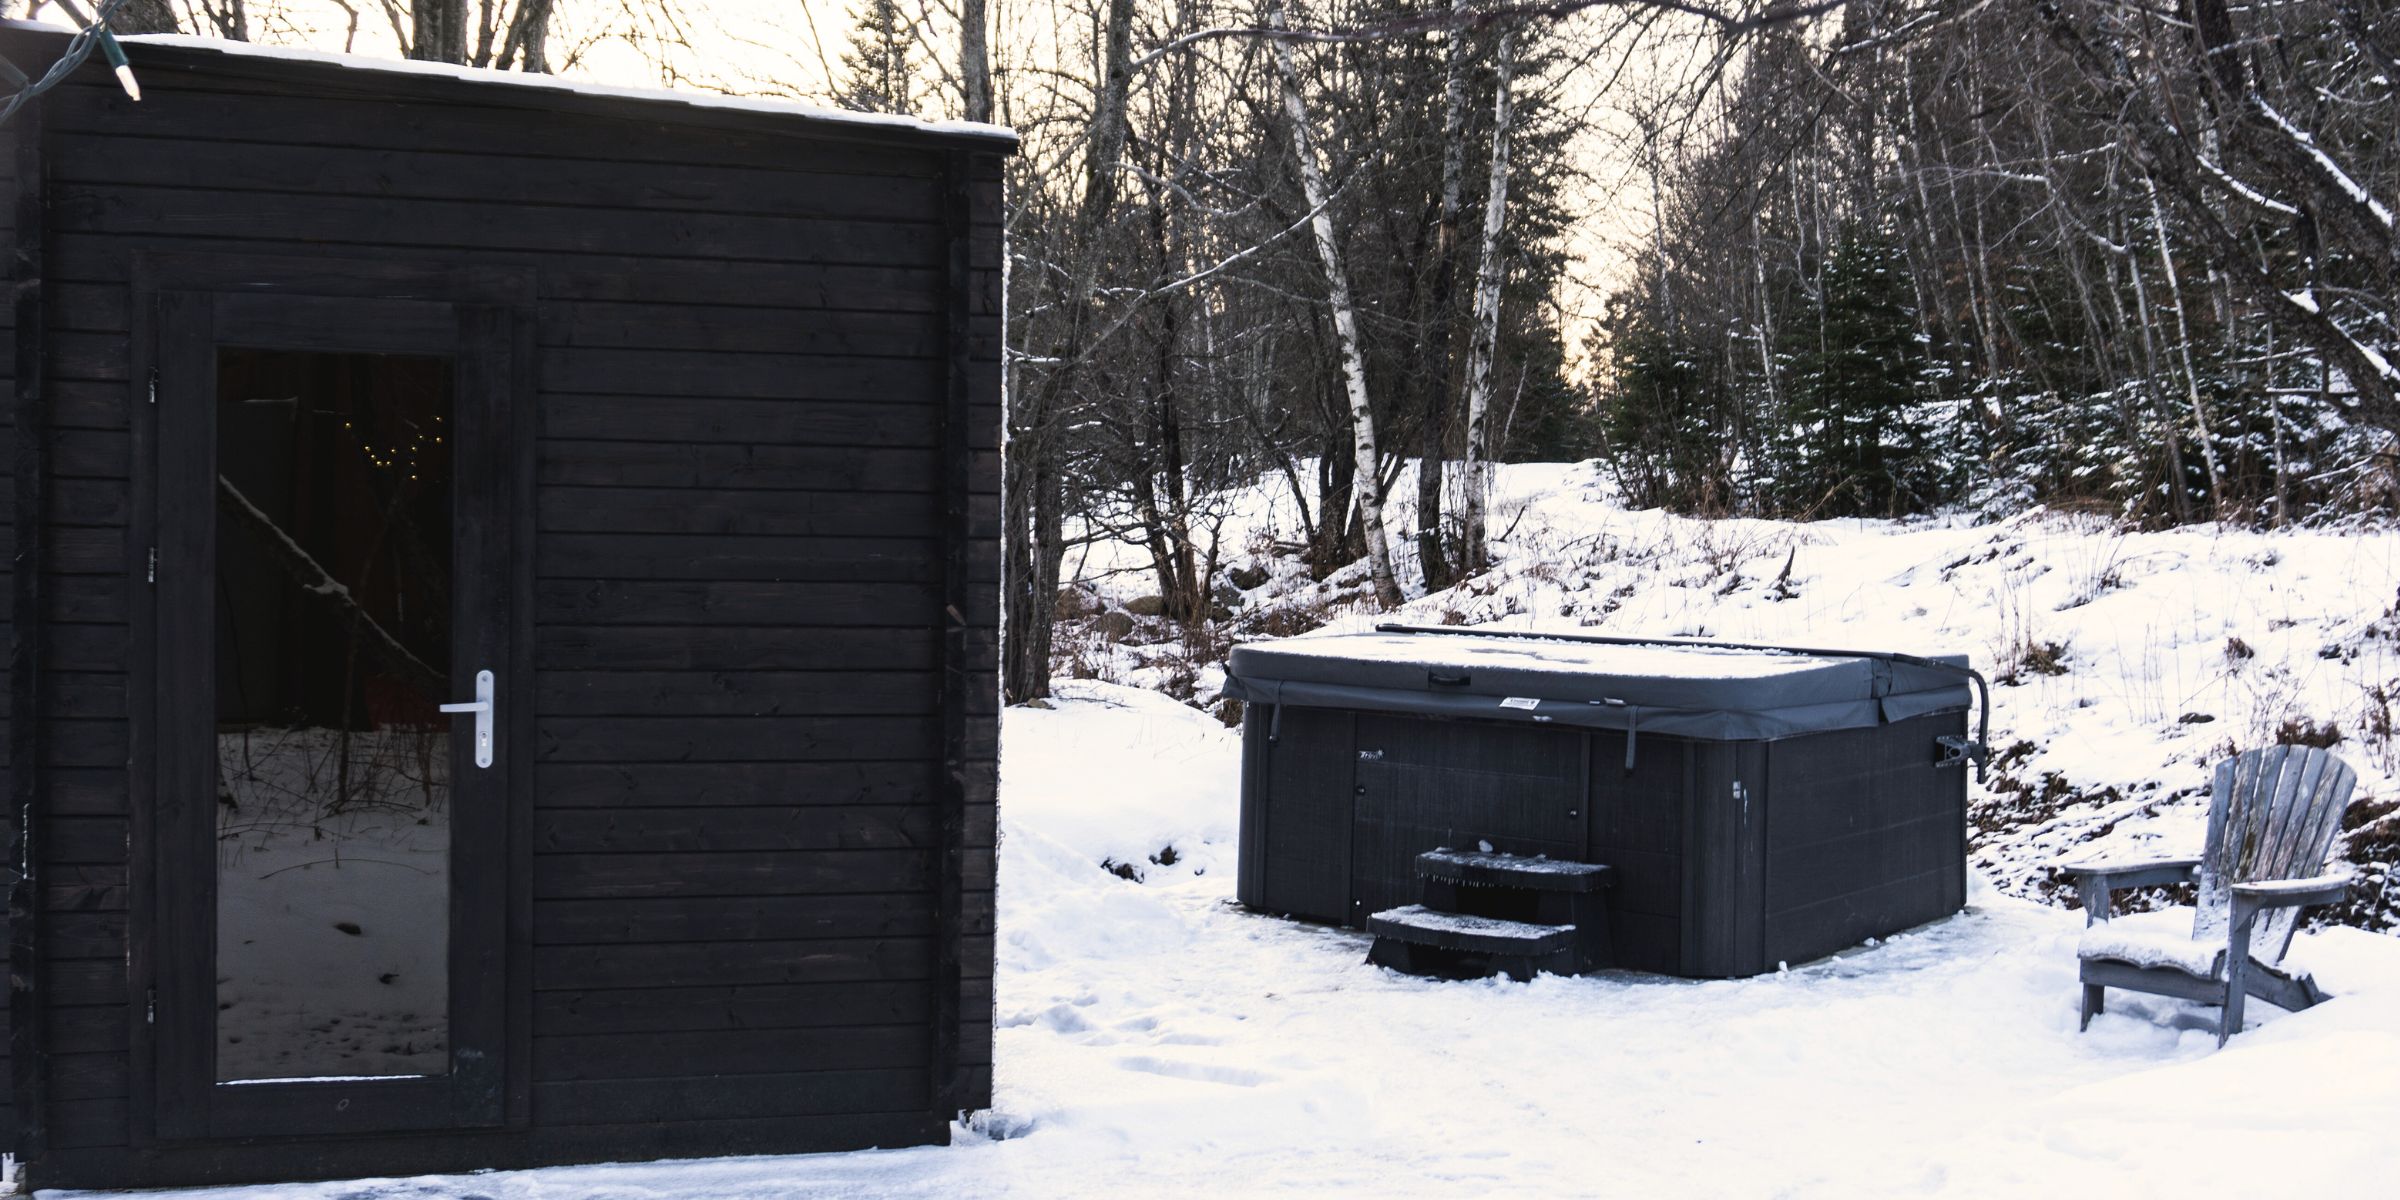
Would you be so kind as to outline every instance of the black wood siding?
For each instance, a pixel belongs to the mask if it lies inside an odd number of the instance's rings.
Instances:
[[[936,996],[944,570],[942,438],[950,298],[942,147],[775,131],[746,113],[719,121],[591,100],[539,111],[408,79],[270,64],[198,69],[190,52],[142,67],[147,99],[135,105],[93,72],[49,96],[50,505],[43,843],[51,1181],[108,1184],[855,1145],[939,1138],[929,1021],[954,1010],[963,1104],[989,1103],[995,761],[1000,291],[998,164],[988,145],[965,157],[973,222],[966,287],[969,481],[967,791],[956,1006]],[[375,1147],[145,1148],[125,950],[147,847],[129,856],[127,677],[143,520],[132,479],[129,278],[136,251],[361,259],[531,269],[539,286],[534,665],[536,767],[530,817],[530,1129],[388,1140]]]
[[[39,355],[39,344],[19,346],[16,336],[18,303],[0,304],[0,322],[5,324],[12,352],[0,355],[0,368],[9,372],[4,416],[0,416],[0,469],[8,470],[7,502],[0,516],[0,544],[9,547],[7,587],[0,587],[0,630],[6,634],[0,654],[0,691],[14,708],[18,631],[13,618],[18,579],[14,571],[17,527],[16,458],[22,440],[15,436],[18,411],[24,399],[17,394],[17,355]],[[0,130],[0,220],[8,224],[0,232],[0,244],[11,251],[11,284],[16,296],[25,297],[34,264],[27,260],[38,251],[38,242],[21,243],[20,201],[37,197],[39,189],[19,187],[20,179],[38,178],[40,164],[28,156],[37,150],[40,138],[20,139],[13,130]],[[18,1058],[13,1043],[22,1035],[29,1043],[39,1032],[38,1022],[18,1031],[38,999],[11,987],[11,1036],[0,1039],[0,1114],[13,1134],[18,1127],[16,1103]],[[35,899],[21,893],[27,883],[13,865],[22,860],[16,771],[0,765],[0,796],[9,797],[0,807],[0,839],[4,839],[11,905]],[[11,927],[11,975],[20,978],[31,965],[22,953],[39,934],[39,924],[25,930],[16,916]],[[12,724],[9,740],[0,744],[0,756],[13,759],[18,735]],[[27,947],[14,946],[15,934],[28,933]],[[37,290],[30,299],[38,305]]]

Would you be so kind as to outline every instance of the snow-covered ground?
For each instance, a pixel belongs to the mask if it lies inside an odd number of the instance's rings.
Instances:
[[[1238,744],[1206,718],[1145,691],[1072,684],[1055,712],[1011,712],[1006,734],[998,1109],[1024,1137],[951,1151],[954,1161],[891,1184],[960,1194],[1075,1195],[1111,1193],[1135,1178],[1223,1192],[1677,1196],[2019,1195],[2086,1188],[2109,1195],[2162,1196],[2211,1185],[2274,1195],[2341,1193],[2400,1177],[2400,940],[2338,928],[2299,949],[2342,1000],[2296,1017],[2271,1013],[2220,1056],[2210,1034],[2174,1028],[2180,1005],[2120,996],[2088,1034],[2077,1035],[2073,947],[2081,917],[1981,889],[1961,917],[1777,977],[1706,984],[1630,975],[1511,982],[1431,983],[1365,966],[1363,936],[1248,915],[1231,906]],[[1143,863],[1141,884],[1092,873],[1100,858]],[[2267,1115],[2261,1097],[2312,1094],[2324,1103]],[[1173,866],[1144,861],[1172,844]]]
[[[2039,900],[2047,865],[2065,851],[2195,846],[2208,761],[2292,731],[2327,736],[2360,770],[2364,811],[2388,809],[2395,765],[2385,698],[2400,690],[2392,601],[2400,584],[2400,536],[2388,532],[2264,534],[2210,529],[2131,535],[2076,517],[2037,513],[2000,524],[1702,522],[1615,509],[1589,466],[1531,466],[1502,473],[1500,569],[1466,587],[1414,600],[1401,619],[1967,653],[2014,684],[1996,689],[1997,786],[1976,793],[1980,877],[1958,917],[1776,976],[1705,983],[1627,974],[1441,984],[1370,968],[1361,935],[1251,915],[1232,906],[1239,744],[1202,708],[1122,684],[1197,678],[1201,706],[1222,676],[1146,626],[1067,650],[1091,679],[1063,682],[1054,708],[1008,710],[1003,728],[996,1107],[948,1147],[217,1191],[244,1200],[569,1200],[1302,1194],[1688,1197],[2363,1196],[2390,1193],[2400,1155],[2400,938],[2349,927],[2305,933],[2293,952],[2337,998],[2300,1015],[2253,1004],[2253,1027],[2220,1052],[2179,1003],[2118,993],[2088,1033],[2077,1033],[2074,947],[2082,916]],[[1355,567],[1319,584],[1288,559],[1234,556],[1263,574],[1236,613],[1312,608],[1336,630],[1364,627]],[[1230,549],[1259,548],[1296,532],[1269,490],[1242,497]],[[1099,589],[1115,601],[1146,590],[1140,576],[1113,575]],[[2379,844],[2390,819],[2369,817],[2352,844]]]
[[[222,1081],[437,1074],[448,1070],[449,738],[447,731],[398,728],[347,734],[320,728],[260,728],[219,734],[222,794],[218,806],[217,1066]]]
[[[2253,1007],[2258,1023],[2221,1053],[2208,1033],[2176,1029],[2176,1003],[2120,995],[2086,1035],[2076,1033],[2075,914],[1979,889],[1959,917],[1775,977],[1708,983],[1629,975],[1441,984],[1368,967],[1361,935],[1249,915],[1232,907],[1238,744],[1214,719],[1153,693],[1109,684],[1071,683],[1053,710],[1011,710],[1005,720],[997,1109],[950,1148],[600,1167],[204,1192],[250,1200],[476,1197],[498,1200],[744,1200],[774,1197],[1101,1197],[1159,1195],[1802,1197],[2097,1195],[2376,1195],[2400,1168],[2400,939],[2343,928],[2304,937],[2298,950],[2339,999],[2300,1015]],[[1104,861],[1134,867],[1139,883],[1103,868]]]

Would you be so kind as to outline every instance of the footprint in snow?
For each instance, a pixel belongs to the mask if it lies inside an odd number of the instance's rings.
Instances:
[[[1154,1044],[1165,1046],[1193,1046],[1198,1047],[1217,1046],[1225,1044],[1225,1039],[1211,1035],[1192,1033],[1178,1033],[1171,1032],[1158,1035],[1153,1040]]]
[[[1268,1073],[1244,1068],[1195,1063],[1145,1056],[1128,1056],[1119,1060],[1119,1065],[1125,1069],[1168,1077],[1240,1087],[1256,1087],[1277,1081],[1278,1077]]]
[[[1038,1025],[1057,1033],[1068,1034],[1088,1032],[1094,1028],[1075,1007],[1067,1004],[1057,1004],[1036,1012],[1020,1012],[1004,1018],[999,1022],[1001,1028],[1016,1028]]]

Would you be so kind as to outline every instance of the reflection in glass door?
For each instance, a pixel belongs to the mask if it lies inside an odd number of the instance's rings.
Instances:
[[[469,690],[452,682],[452,362],[429,356],[223,349],[217,355],[216,747],[215,1080],[220,1083],[444,1075],[449,1072],[452,721],[437,706]]]

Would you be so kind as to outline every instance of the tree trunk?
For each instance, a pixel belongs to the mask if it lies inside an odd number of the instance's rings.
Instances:
[[[2136,316],[2141,333],[2143,390],[2152,399],[2167,456],[2169,494],[2176,524],[2189,524],[2192,519],[2187,491],[2186,471],[2171,406],[2160,390],[2159,377],[2164,373],[2156,345],[2156,323],[2140,263],[2130,258],[2125,265],[2136,303]],[[2117,244],[2129,246],[2133,244],[2121,221],[2115,231]]]
[[[1508,194],[1509,142],[1512,119],[1512,91],[1514,28],[1503,31],[1497,51],[1496,88],[1489,182],[1474,308],[1475,321],[1467,364],[1466,409],[1465,487],[1461,505],[1463,530],[1460,565],[1462,573],[1480,570],[1486,563],[1485,526],[1490,488],[1490,452],[1487,419],[1498,330],[1500,300],[1505,268],[1501,252]]]
[[[1175,368],[1182,335],[1179,309],[1171,299],[1159,305],[1159,329],[1152,346],[1151,378],[1144,398],[1150,409],[1140,434],[1145,441],[1136,457],[1134,485],[1137,505],[1151,553],[1166,614],[1195,627],[1207,617],[1207,581],[1199,577],[1191,534]],[[1161,264],[1172,264],[1176,257],[1168,198],[1154,194],[1148,213],[1155,250]]]
[[[1087,136],[1085,188],[1068,242],[1073,256],[1062,304],[1069,323],[1050,375],[1015,407],[1004,458],[1004,692],[1009,703],[1020,703],[1048,695],[1052,621],[1063,558],[1063,481],[1059,470],[1055,418],[1080,369],[1089,337],[1104,233],[1116,203],[1118,175],[1126,138],[1126,102],[1130,73],[1133,0],[1110,0],[1101,79]]]
[[[177,16],[172,0],[130,0],[109,20],[109,27],[114,33],[129,34],[175,33],[179,31]],[[93,6],[100,0],[90,0]]]
[[[988,0],[961,0],[960,72],[963,97],[963,116],[968,121],[989,123],[993,119],[994,109],[989,62],[989,33]]]
[[[444,694],[450,689],[446,671],[423,661],[358,602],[351,587],[345,586],[226,478],[218,476],[216,498],[218,512],[251,529],[279,567],[294,584],[328,603],[348,630],[354,653],[364,640],[365,648],[388,668],[427,694]]]
[[[1430,592],[1449,585],[1453,575],[1444,550],[1441,526],[1449,406],[1451,311],[1457,253],[1457,225],[1462,204],[1467,103],[1468,35],[1464,23],[1454,24],[1448,34],[1443,130],[1443,156],[1434,250],[1434,275],[1421,342],[1420,379],[1428,399],[1417,483],[1420,562],[1425,588]],[[1451,0],[1454,18],[1469,12],[1467,0]]]
[[[467,61],[467,0],[416,0],[411,8],[412,37],[407,56],[412,59],[465,65]]]
[[[521,0],[520,6],[511,18],[501,50],[492,65],[504,70],[519,65],[527,73],[549,73],[550,67],[546,55],[546,47],[554,0]]]
[[[2210,420],[2199,386],[2190,348],[2191,332],[2184,308],[2185,300],[2172,252],[2163,211],[2159,202],[2155,181],[2145,175],[2144,180],[2163,272],[2169,287],[2178,334],[2177,349],[2185,380],[2187,399],[2209,486],[2213,520],[2225,519],[2227,500],[2219,461],[2215,452]]]
[[[1316,153],[1292,49],[1288,40],[1276,39],[1274,46],[1286,113],[1291,123],[1291,142],[1303,184],[1304,198],[1312,211],[1311,226],[1318,255],[1327,278],[1329,304],[1340,347],[1342,367],[1353,434],[1354,490],[1374,592],[1383,607],[1396,607],[1404,600],[1394,578],[1383,516],[1383,493],[1379,472],[1380,458],[1356,315],[1347,275],[1342,264],[1329,210],[1329,192]],[[1268,9],[1272,28],[1287,28],[1280,0]]]
[[[1363,548],[1358,528],[1355,488],[1356,466],[1346,429],[1330,425],[1318,457],[1318,485],[1320,511],[1319,538],[1311,562],[1320,578],[1359,556]],[[1336,398],[1336,410],[1342,408],[1343,385],[1337,370],[1322,382]]]

